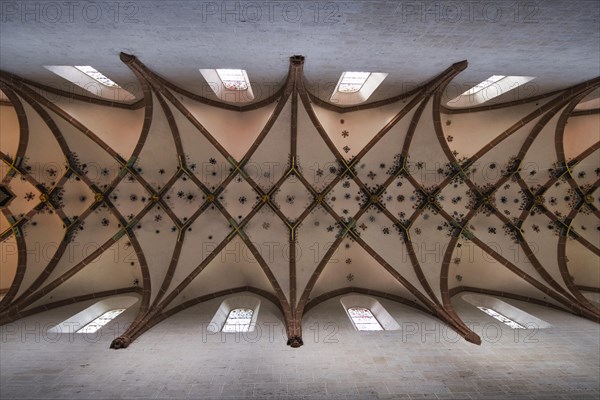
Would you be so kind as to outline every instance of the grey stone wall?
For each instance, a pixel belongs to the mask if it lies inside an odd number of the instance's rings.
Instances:
[[[597,399],[599,394],[599,325],[566,313],[516,301],[506,301],[551,324],[553,328],[515,331],[503,326],[464,301],[457,295],[454,300],[457,311],[483,339],[481,347],[468,343],[435,319],[410,308],[382,299],[378,299],[401,326],[402,330],[370,333],[356,331],[337,298],[322,303],[306,315],[303,326],[304,346],[295,350],[286,345],[280,313],[268,300],[262,300],[256,332],[246,334],[207,334],[206,327],[223,299],[218,299],[193,307],[171,317],[145,334],[127,349],[115,351],[108,348],[111,341],[135,315],[135,309],[130,309],[104,328],[99,335],[50,334],[44,331],[93,303],[77,304],[50,311],[1,327],[0,360],[0,398],[5,399],[30,398],[112,399],[121,398],[179,398],[210,399],[214,398],[299,399]]]

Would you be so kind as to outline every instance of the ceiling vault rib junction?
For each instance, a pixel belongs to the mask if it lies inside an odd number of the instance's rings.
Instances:
[[[438,79],[446,83],[457,73],[466,67],[466,62],[456,64],[430,83],[421,93],[421,98],[410,103],[376,135],[358,155],[350,161],[346,161],[328,136],[311,106],[309,97],[301,81],[300,86],[300,96],[312,122],[321,137],[331,151],[340,162],[344,171],[338,176],[339,180],[347,173],[351,175],[353,179],[363,191],[369,194],[369,199],[352,219],[357,221],[372,205],[376,205],[380,194],[387,187],[384,183],[380,193],[372,193],[358,177],[352,171],[352,166],[390,130],[393,126],[404,115],[403,111],[411,108],[420,100],[421,104],[413,118],[403,146],[403,155],[406,155],[411,139],[423,109],[433,91],[439,87]],[[433,309],[433,314],[454,325],[441,308],[437,299],[431,290],[421,271],[416,257],[410,257],[413,266],[430,299],[421,295],[418,290],[399,274],[371,248],[351,231],[347,224],[325,203],[324,208],[332,215],[338,224],[345,226],[347,230],[360,245],[386,269],[389,273],[412,293]],[[305,290],[298,306],[298,312],[301,316],[311,290],[329,259],[333,252],[342,242],[338,238],[317,268]],[[479,338],[463,326],[453,326],[462,335],[476,342]],[[433,299],[434,304],[429,300]],[[391,183],[390,179],[386,183]],[[413,253],[409,251],[409,255]]]
[[[544,280],[552,286],[561,296],[550,291],[546,293],[569,307],[575,306],[576,310],[593,318],[599,318],[598,310],[580,294],[578,290],[571,285],[576,293],[577,300],[559,285],[544,268],[532,251],[526,241],[521,240],[517,243],[522,247],[527,258]],[[579,91],[572,91],[570,95],[552,108],[536,125],[529,135],[519,152],[517,159],[522,160],[535,139],[544,127],[552,118],[556,114],[568,103],[572,106],[564,110],[561,114],[562,130],[571,111],[584,96],[594,89],[593,85],[591,89],[579,89]],[[441,126],[441,120],[436,110],[441,102],[441,95],[438,95],[434,104],[434,119],[437,137],[447,157],[454,163],[458,162],[445,141]],[[504,176],[492,188],[488,188],[485,193],[481,193],[481,189],[474,184],[470,179],[465,179],[465,183],[481,198],[486,199],[512,177]],[[448,280],[447,275],[452,253],[456,240],[452,240],[447,249],[442,267],[443,274],[442,285],[447,285]],[[522,277],[542,290],[547,290],[541,284],[515,266],[511,264],[511,270]],[[473,208],[462,221],[461,225],[464,226],[481,210]],[[506,224],[511,224],[510,220],[495,208],[491,212]],[[524,222],[531,209],[524,209],[519,219]],[[561,124],[559,123],[556,129],[557,140],[555,145],[559,146],[558,141]],[[448,307],[452,307],[449,296],[445,296],[445,302]],[[518,182],[528,190],[520,176]],[[451,219],[450,215],[445,215],[446,219]],[[484,250],[493,251],[486,246]],[[447,287],[443,287],[443,291],[447,291]],[[559,142],[562,146],[562,136]],[[537,197],[542,193],[536,193]]]
[[[63,305],[125,293],[136,293],[143,299],[132,324],[110,344],[112,348],[127,348],[135,339],[165,319],[187,308],[224,296],[247,291],[271,301],[282,313],[290,347],[302,347],[302,319],[307,312],[322,302],[347,293],[361,293],[401,303],[438,318],[470,342],[480,344],[482,339],[465,324],[450,302],[454,294],[469,291],[517,299],[564,310],[598,322],[600,310],[582,295],[582,290],[600,291],[577,283],[567,263],[567,240],[581,244],[591,254],[600,255],[600,248],[573,228],[573,220],[584,211],[598,219],[600,214],[593,195],[600,184],[600,179],[585,185],[579,183],[572,170],[600,148],[598,141],[570,160],[565,154],[565,129],[569,117],[596,115],[598,110],[574,110],[578,103],[600,85],[599,77],[570,88],[507,103],[453,110],[442,104],[443,93],[450,82],[468,66],[466,60],[454,64],[427,83],[404,94],[384,100],[342,108],[319,99],[307,90],[303,71],[304,56],[291,56],[287,79],[273,95],[257,103],[240,106],[210,100],[178,87],[149,69],[134,56],[122,53],[121,59],[135,75],[142,88],[143,98],[131,104],[102,100],[47,87],[6,72],[0,72],[0,86],[15,111],[19,129],[14,156],[0,151],[6,171],[1,184],[9,189],[21,179],[39,191],[39,204],[22,213],[13,213],[8,205],[1,211],[10,226],[1,233],[0,242],[14,239],[18,250],[14,278],[0,304],[0,325]],[[543,101],[469,157],[458,158],[442,127],[442,115],[456,116],[529,106],[533,101]],[[497,261],[515,279],[552,298],[553,302],[522,294],[468,285],[450,287],[456,248],[466,240]],[[133,250],[142,282],[131,287],[118,287],[51,301],[58,288],[74,285],[81,273],[125,239]],[[126,113],[143,109],[143,123],[129,157],[123,155],[63,106],[46,98],[44,92],[102,109],[114,108]],[[194,293],[195,287],[211,276],[204,270],[213,269],[229,246],[240,242],[248,249],[266,283],[263,288],[247,282],[207,293]],[[373,287],[350,284],[323,286],[337,255],[352,242],[378,265],[364,267],[373,272],[378,268],[405,292],[395,293]],[[246,114],[272,109],[239,161],[218,134],[191,103],[223,112]],[[394,108],[357,151],[345,157],[325,113],[342,116]],[[143,245],[143,234],[138,232],[143,218],[159,210],[167,215],[177,236],[160,279],[155,277]],[[138,167],[139,158],[157,134],[153,129],[163,117],[169,132],[163,134],[174,145],[177,169],[163,185],[157,186]],[[33,220],[46,212],[56,215],[63,227],[63,237],[45,266],[30,267],[25,233]],[[40,118],[64,157],[64,171],[50,185],[34,176],[27,163],[34,135],[42,132],[32,122]],[[118,231],[72,266],[64,261],[73,237],[91,217],[104,210],[118,222]],[[419,161],[409,159],[424,125],[433,122],[432,136],[445,157],[447,171],[437,185],[429,186],[416,178]],[[480,187],[473,177],[473,164],[535,121],[503,175],[495,182]],[[306,234],[308,219],[322,212],[340,231],[309,272],[300,265],[300,242]],[[531,188],[523,178],[522,164],[547,127],[552,128],[557,168],[541,186]],[[474,220],[483,214],[502,223],[534,269],[529,272],[498,252],[474,232]],[[255,157],[263,153],[280,128],[281,120],[289,140],[278,152],[290,152],[281,176],[266,187],[248,172]],[[270,213],[287,230],[286,271],[267,260],[256,242],[256,221]],[[449,237],[438,272],[419,257],[415,236],[431,213],[446,224]],[[533,214],[545,217],[559,229],[555,265],[545,265],[524,238],[524,222]],[[330,158],[335,159],[331,181],[319,188],[309,180],[309,166],[303,159],[305,132],[299,128],[308,121]],[[189,124],[208,149],[226,162],[222,180],[212,186],[199,174],[184,145],[187,133],[182,124]],[[69,129],[89,141],[88,146],[114,161],[118,174],[103,186],[89,176],[73,149]],[[403,143],[394,143],[397,160],[382,183],[373,186],[360,174],[366,160],[397,130],[405,126]],[[226,231],[208,254],[188,268],[183,264],[194,234],[188,233],[212,215],[228,224]],[[396,248],[405,250],[409,260],[398,270],[399,255],[383,253],[374,241],[360,231],[374,211],[399,232]],[[61,194],[74,178],[93,194],[93,201],[75,218],[69,217],[63,207]],[[169,195],[181,181],[188,181],[200,191],[203,200],[190,216],[182,219]],[[302,212],[292,218],[276,199],[292,177],[310,197]],[[148,202],[126,218],[116,200],[127,179],[144,189]],[[464,184],[474,204],[465,215],[452,214],[442,206],[444,192],[457,183]],[[579,200],[563,215],[550,211],[542,199],[560,180]],[[413,188],[413,213],[399,216],[388,206],[392,183],[402,180]],[[524,198],[518,217],[510,219],[495,204],[495,195],[513,181]],[[257,199],[246,214],[237,217],[227,197],[234,184],[246,185]],[[354,184],[358,189],[358,210],[339,212],[334,195],[339,186]],[[203,226],[212,237],[214,226]]]
[[[125,175],[119,174],[104,192],[93,183],[79,167],[73,165],[72,154],[63,135],[44,107],[52,111],[88,137],[117,161],[125,169],[127,165],[124,159],[85,126],[43,97],[30,89],[21,82],[18,82],[22,95],[46,123],[60,147],[66,160],[66,172],[55,187],[59,187],[69,177],[74,174],[90,188],[95,195],[95,201],[80,217],[77,221],[70,221],[59,209],[55,210],[66,226],[65,234],[57,251],[40,276],[14,303],[7,313],[11,315],[20,309],[25,308],[51,291],[73,276],[115,243],[121,235],[118,233],[106,242],[102,246],[71,269],[40,290],[35,292],[45,281],[49,277],[66,250],[68,231],[76,228],[78,223],[82,221],[96,208],[101,204],[106,204],[108,208],[124,228],[122,230],[124,234],[127,224],[123,217],[115,207],[110,204],[109,194]],[[142,274],[143,284],[143,297],[140,311],[147,308],[149,299],[147,295],[150,289],[150,280],[147,265],[143,253],[135,235],[129,234],[129,240],[136,253]],[[144,128],[142,130],[141,140],[145,138],[144,133],[149,128],[150,118],[146,113]],[[141,144],[134,150],[133,158],[142,150],[143,140]],[[138,179],[144,186],[149,187],[139,175]],[[52,202],[46,201],[49,206],[54,208]],[[49,197],[49,193],[42,193],[43,196]],[[144,93],[148,92],[143,85]],[[11,74],[10,79],[16,80]]]
[[[214,203],[219,211],[223,214],[228,221],[232,221],[232,216],[217,202],[217,196],[226,185],[239,173],[251,184],[254,190],[266,199],[257,206],[253,212],[257,212],[264,203],[269,203],[270,207],[274,208],[270,202],[270,195],[262,192],[259,186],[240,170],[240,165],[245,164],[264,138],[277,118],[290,94],[290,86],[292,81],[288,79],[283,91],[279,91],[282,97],[278,106],[267,124],[248,152],[239,164],[235,163],[235,168],[225,181],[212,193],[191,174],[185,165],[185,159],[178,130],[168,106],[161,100],[161,105],[166,115],[177,145],[178,157],[180,161],[180,170],[186,171],[187,175],[198,184],[209,198],[205,204]],[[176,246],[177,258],[173,257],[169,270],[161,288],[160,296],[156,299],[151,311],[130,328],[120,337],[115,340],[111,346],[115,348],[126,347],[135,338],[155,324],[159,314],[204,268],[235,235],[230,235],[191,273],[183,281],[162,303],[157,302],[164,295],[174,274],[183,241],[184,230],[180,230],[181,235]],[[148,79],[157,92],[157,96],[165,95],[208,140],[229,160],[234,159],[210,134],[171,94],[166,91],[165,86],[157,77],[146,69],[134,58],[123,56],[124,61],[139,72],[143,77]],[[243,234],[239,234],[254,255],[276,291],[279,301],[278,305],[283,311],[289,322],[291,315],[291,311],[279,286],[261,256]],[[252,212],[239,225],[235,230],[237,234],[253,214]],[[206,207],[202,207],[190,219],[190,225]]]
[[[557,249],[557,260],[560,273],[568,289],[577,300],[590,311],[600,317],[600,311],[580,292],[571,276],[566,260],[567,259],[566,252],[567,236],[560,236],[558,240]],[[569,103],[560,118],[557,125],[555,137],[555,144],[558,163],[562,165],[569,166],[568,162],[565,155],[564,138],[568,117],[573,115],[573,111],[577,105],[591,90],[588,90],[578,96]],[[593,214],[600,219],[600,210],[596,207],[589,200],[596,188],[600,187],[600,179],[596,180],[585,192],[575,182],[571,168],[566,168],[568,176],[567,182],[582,200],[574,207],[566,217],[566,221],[572,221],[584,206],[590,207]],[[538,191],[536,195],[542,195],[546,189]],[[596,142],[597,146],[600,142]]]

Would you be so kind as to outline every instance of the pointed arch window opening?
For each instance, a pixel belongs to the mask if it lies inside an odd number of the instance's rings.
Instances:
[[[507,77],[503,75],[494,75],[489,78],[481,82],[470,89],[464,92],[462,95],[471,95],[479,92],[489,87],[503,79]]]
[[[119,309],[115,309],[107,311],[77,331],[75,333],[94,333],[100,329],[111,321],[125,311],[125,308],[121,308]]]
[[[342,93],[354,93],[360,91],[371,74],[370,72],[357,72],[347,71],[349,72],[344,72],[338,87],[338,91]]]
[[[463,107],[472,106],[484,103],[509,92],[529,82],[536,78],[529,76],[515,76],[493,75],[472,87],[458,96],[447,102],[447,106],[458,107]]]
[[[96,96],[111,100],[122,101],[131,101],[135,100],[135,96],[92,66],[46,65],[44,68],[89,92]]]
[[[115,88],[120,88],[120,86],[116,83],[100,72],[91,66],[73,66],[78,70],[85,74],[96,81],[105,86]]]
[[[479,309],[488,315],[503,323],[508,326],[512,329],[528,329],[507,317],[490,308],[478,306],[477,308]]]
[[[245,71],[241,69],[215,69],[224,86],[228,90],[248,90],[249,85],[249,81],[247,75]]]
[[[245,308],[237,308],[230,311],[226,321],[222,328],[222,332],[248,332],[250,328],[254,311],[253,309]]]
[[[341,75],[330,98],[330,102],[342,105],[353,105],[365,102],[373,93],[388,75],[387,73],[376,72],[344,71]]]
[[[205,69],[201,68],[199,71],[205,80],[208,88],[220,99],[227,102],[236,103],[244,103],[254,100],[254,96],[251,83],[245,69],[229,69],[225,68],[211,69]]]
[[[361,307],[352,307],[347,310],[350,317],[357,330],[362,331],[382,331],[384,330],[382,326],[369,309]]]

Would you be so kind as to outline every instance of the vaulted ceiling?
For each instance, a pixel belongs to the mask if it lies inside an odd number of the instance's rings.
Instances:
[[[122,53],[121,59],[139,78],[145,98],[132,106],[81,97],[26,83],[18,76],[3,72],[0,87],[11,103],[3,105],[2,132],[3,187],[9,198],[2,210],[3,272],[7,288],[0,321],[5,322],[66,303],[120,292],[139,291],[143,297],[137,320],[113,345],[120,348],[169,315],[218,295],[250,290],[272,300],[281,310],[292,346],[301,346],[301,319],[305,312],[324,299],[350,291],[370,293],[403,302],[440,318],[471,342],[480,341],[452,309],[451,294],[465,289],[529,299],[596,320],[600,312],[580,291],[599,287],[598,261],[600,232],[598,204],[599,151],[597,110],[577,111],[576,106],[600,85],[600,77],[553,94],[494,106],[449,111],[441,104],[445,85],[468,66],[466,61],[453,64],[411,92],[383,101],[342,109],[319,100],[306,90],[303,73],[304,57],[292,56],[286,81],[270,99],[245,107],[218,104],[178,87],[151,71],[136,57]]]
[[[77,21],[51,24],[47,19],[31,26],[18,9],[3,10],[0,40],[1,139],[0,232],[2,254],[0,324],[71,302],[134,291],[143,299],[134,323],[112,346],[124,347],[160,321],[188,307],[228,293],[250,291],[267,298],[280,308],[291,346],[302,345],[302,317],[320,302],[347,292],[367,293],[407,304],[439,318],[472,343],[481,342],[452,308],[452,295],[465,290],[505,296],[546,305],[598,321],[600,310],[583,295],[600,289],[600,133],[600,109],[581,104],[599,96],[597,2],[583,2],[581,11],[568,2],[519,10],[518,16],[492,23],[481,16],[459,22],[422,20],[420,12],[388,2],[317,3],[320,13],[316,22],[222,20],[221,9],[202,9],[202,3],[180,2],[180,8],[144,1],[118,15],[119,20]],[[92,65],[137,95],[134,103],[112,102],[91,96],[48,74],[43,65]],[[456,109],[446,107],[451,94],[498,73],[537,76],[533,92],[512,91],[482,106]],[[244,67],[259,95],[248,105],[219,102],[204,86],[197,68]],[[391,73],[367,103],[345,109],[326,102],[341,72],[349,67]],[[137,22],[121,20],[135,9]],[[391,6],[402,17],[390,18]]]

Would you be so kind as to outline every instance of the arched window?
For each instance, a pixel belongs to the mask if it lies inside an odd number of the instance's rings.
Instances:
[[[344,93],[352,93],[357,92],[361,89],[368,78],[371,74],[368,72],[352,72],[348,71],[343,73],[338,86],[338,91]]]
[[[93,333],[97,331],[109,322],[125,311],[125,308],[116,309],[110,310],[104,313],[77,331],[76,333]]]
[[[48,332],[55,333],[93,333],[97,331],[114,319],[126,310],[131,307],[139,301],[138,295],[123,295],[103,299],[93,304],[59,324],[49,329]]]
[[[246,71],[242,69],[199,69],[200,72],[217,97],[224,101],[242,103],[252,101],[254,98],[252,87]]]
[[[128,101],[135,100],[135,96],[112,80],[91,66],[45,66],[46,69],[92,93],[97,96],[111,100]]]
[[[353,307],[348,309],[348,313],[357,330],[362,331],[381,331],[384,329],[369,309],[360,307]]]
[[[367,296],[356,294],[353,294],[340,298],[340,303],[355,327],[359,331],[390,331],[399,330],[400,327],[394,318],[389,313],[381,303],[375,299]]]
[[[239,69],[216,69],[217,73],[223,84],[227,90],[247,90],[249,86],[247,75],[245,70]]]
[[[447,102],[447,105],[454,107],[465,107],[484,103],[492,99],[508,92],[536,78],[535,77],[525,76],[514,76],[494,75],[489,78],[481,82],[457,97]]]
[[[508,326],[512,329],[529,329],[533,328],[537,329],[550,328],[553,326],[546,322],[527,312],[520,308],[499,299],[493,296],[475,293],[466,293],[461,296],[461,299],[475,307],[486,314]]]
[[[342,105],[350,105],[362,103],[366,101],[388,75],[388,73],[351,71],[347,71],[342,73],[334,91],[329,101]]]
[[[490,308],[478,306],[477,308],[479,309],[490,316],[503,323],[513,329],[526,329],[525,327],[521,325],[507,317]]]
[[[254,296],[242,295],[230,297],[224,300],[219,307],[206,330],[211,333],[224,332],[253,332],[256,325],[261,303],[260,299]]]
[[[223,332],[248,332],[251,324],[254,311],[248,308],[237,308],[230,311],[227,318],[225,323],[222,329]]]

